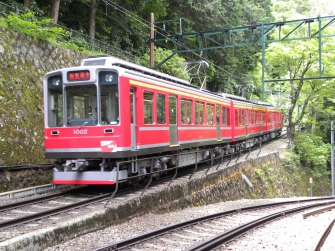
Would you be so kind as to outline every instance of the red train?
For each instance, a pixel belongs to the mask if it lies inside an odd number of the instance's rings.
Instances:
[[[103,55],[85,58],[79,67],[66,68],[47,73],[44,78],[45,136],[45,151],[47,159],[56,159],[53,177],[53,184],[113,184],[117,181],[125,181],[128,177],[166,170],[168,167],[190,165],[205,159],[221,156],[271,139],[280,135],[282,126],[282,111],[268,104],[249,101],[243,98],[223,93],[212,93],[194,86],[183,80],[143,67],[108,56]]]

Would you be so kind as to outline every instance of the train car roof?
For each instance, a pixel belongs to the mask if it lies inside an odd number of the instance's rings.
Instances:
[[[188,81],[174,77],[164,73],[145,67],[132,63],[120,59],[109,55],[94,55],[86,57],[82,62],[80,66],[114,66],[147,75],[174,83],[182,85],[202,91],[205,93],[213,95],[218,96],[227,100],[233,100],[249,104],[257,105],[261,106],[274,107],[272,104],[264,102],[252,100],[247,100],[246,98],[231,94],[219,92],[211,92],[207,90],[200,88],[189,83]]]
[[[188,81],[174,77],[164,73],[145,67],[132,63],[123,60],[107,55],[97,55],[95,56],[89,56],[83,60],[81,66],[115,66],[134,71],[142,73],[146,75],[154,76],[154,77],[165,80],[171,81],[171,82],[189,86],[192,87],[196,87],[192,85],[188,82]]]

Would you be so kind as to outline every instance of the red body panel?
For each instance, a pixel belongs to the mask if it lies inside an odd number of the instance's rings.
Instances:
[[[160,78],[154,75],[146,76],[144,72],[149,70],[131,72],[131,67],[126,70],[119,66],[109,66],[103,66],[101,71],[110,71],[118,72],[118,88],[116,93],[117,101],[104,104],[111,109],[119,105],[119,113],[113,112],[114,119],[119,115],[120,124],[97,125],[97,126],[45,127],[44,131],[45,135],[44,142],[46,153],[54,159],[58,158],[67,160],[78,159],[86,159],[99,160],[101,171],[94,167],[95,174],[89,170],[82,172],[62,172],[62,175],[58,174],[59,179],[53,181],[54,184],[115,184],[114,167],[104,169],[105,162],[113,163],[113,159],[124,160],[136,156],[165,152],[181,149],[194,148],[198,146],[217,145],[225,143],[248,140],[252,143],[253,137],[257,137],[261,140],[277,136],[279,134],[273,132],[282,127],[282,115],[280,109],[241,99],[227,97],[201,90],[167,77]],[[144,98],[148,97],[148,92],[152,93],[152,120],[146,120],[149,124],[145,124],[145,119],[148,114],[148,100],[144,101]],[[169,123],[171,108],[176,108],[176,124]],[[157,116],[165,112],[165,123],[159,125]],[[158,105],[159,96],[164,96],[165,100],[164,107]],[[82,86],[94,83],[98,86],[102,83],[91,81],[77,84]],[[176,102],[169,108],[170,103],[169,96],[176,97]],[[209,123],[207,124],[195,124],[197,118]],[[91,67],[90,70],[93,77],[95,71],[99,72],[99,67],[95,68]],[[124,181],[132,170],[124,170]],[[191,119],[190,124],[182,124],[189,120],[189,114],[185,111],[191,111]],[[81,66],[77,69],[85,70],[85,66]],[[109,96],[109,101],[115,96]],[[67,107],[63,106],[63,112]],[[99,100],[97,93],[95,97]],[[86,177],[82,178],[84,172]],[[45,103],[46,108],[49,103]]]

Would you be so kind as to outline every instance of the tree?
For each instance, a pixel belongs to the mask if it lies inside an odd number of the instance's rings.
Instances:
[[[96,12],[97,4],[97,0],[91,0],[90,10],[89,19],[89,31],[88,33],[92,40],[93,39],[95,38],[95,22]]]
[[[58,19],[60,4],[60,0],[52,0],[52,2],[50,16],[53,20],[55,25],[56,24],[58,23]]]
[[[317,80],[304,80],[285,82],[280,85],[274,85],[274,88],[286,91],[286,95],[290,97],[287,112],[289,137],[292,139],[298,125],[313,134],[317,133],[324,138],[324,132],[319,134],[321,126],[325,128],[324,124],[319,120],[333,115],[333,111],[328,105],[333,103],[329,102],[334,95],[333,88],[330,88],[335,79],[321,80]],[[319,66],[318,43],[318,39],[312,39],[308,41],[299,41],[277,44],[271,44],[266,51],[267,69],[268,78],[306,78],[319,76]],[[283,20],[292,20],[305,18],[318,15],[324,16],[330,13],[331,9],[324,2],[333,3],[330,1],[321,1],[283,0],[274,0],[273,8],[273,12],[278,21]],[[333,67],[334,57],[334,39],[322,37],[322,76],[335,76],[334,65]],[[323,35],[330,34],[334,34],[335,30],[331,28],[322,30]],[[317,24],[313,24],[312,29],[314,33],[318,30]],[[307,30],[299,29],[300,34],[306,34]],[[284,30],[284,34],[288,32]]]
[[[258,24],[261,22],[268,22],[273,21],[271,13],[271,0],[245,0],[237,1],[231,0],[227,1],[215,0],[196,0],[192,1],[174,0],[169,0],[169,6],[167,19],[182,18],[182,34],[196,32],[216,30],[225,28],[236,27],[247,25]],[[183,54],[187,61],[200,60],[206,60],[212,63],[215,67],[215,74],[207,79],[207,88],[212,91],[220,91],[235,92],[237,84],[248,83],[248,72],[257,66],[257,58],[256,54],[260,48],[251,46],[245,47],[210,50],[201,52],[197,50],[196,54],[201,54],[200,58],[194,53]],[[192,49],[198,48],[197,40],[193,40],[183,41],[181,38],[177,46]],[[168,24],[166,31],[170,34],[179,34],[179,23],[175,24]],[[202,43],[208,45],[213,41],[202,38]],[[170,49],[174,49],[172,43],[165,45]],[[217,42],[222,42],[219,37]],[[235,39],[232,35],[231,39]]]
[[[315,109],[313,109],[313,104],[323,103],[326,97],[331,97],[334,93],[330,84],[334,80],[303,80],[304,78],[317,77],[319,72],[318,55],[318,42],[315,38],[314,40],[304,41],[292,41],[288,43],[272,43],[266,51],[267,62],[270,67],[268,69],[268,73],[274,75],[278,75],[282,78],[293,79],[290,81],[285,83],[281,88],[287,91],[287,93],[290,97],[290,105],[287,113],[288,125],[288,134],[289,138],[292,138],[296,128],[296,126],[301,125],[304,119],[310,115],[315,117]],[[331,48],[323,51],[323,64],[322,73],[326,76],[330,74],[335,75],[333,64],[334,57]],[[333,47],[331,39],[326,40],[328,41],[324,41],[324,47]]]
[[[174,55],[174,56],[159,68],[159,71],[179,78],[187,80],[187,81],[190,80],[190,76],[185,71],[182,67],[182,66],[185,61],[186,60],[177,55]],[[167,50],[160,48],[155,47],[155,64],[159,63],[160,62],[167,57],[172,54],[172,51]],[[144,54],[140,59],[140,64],[144,66],[149,67],[150,65],[150,59],[149,61],[150,56],[148,54]]]

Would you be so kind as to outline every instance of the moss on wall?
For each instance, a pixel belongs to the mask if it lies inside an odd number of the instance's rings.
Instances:
[[[42,85],[43,77],[46,72],[65,67],[77,66],[86,55],[65,49],[49,43],[35,39],[26,35],[0,27],[0,165],[16,165],[28,163],[45,163],[43,144],[43,89]]]
[[[52,177],[52,168],[39,168],[37,169],[30,169],[14,171],[0,171],[0,193],[10,191],[36,186],[43,185],[51,183]]]

